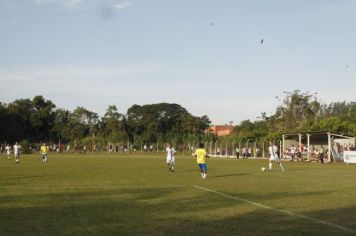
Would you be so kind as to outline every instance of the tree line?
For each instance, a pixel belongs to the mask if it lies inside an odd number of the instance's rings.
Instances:
[[[162,103],[147,105],[134,105],[129,108],[125,114],[119,112],[118,108],[114,105],[110,105],[106,110],[105,114],[101,117],[96,113],[89,110],[83,107],[78,107],[72,111],[57,107],[52,101],[46,99],[42,96],[36,96],[32,99],[18,99],[8,104],[0,103],[0,141],[6,141],[12,143],[23,140],[29,143],[49,142],[54,143],[72,143],[83,144],[100,143],[104,145],[108,143],[125,143],[129,142],[133,144],[138,145],[143,143],[170,142],[178,144],[190,139],[201,139],[205,136],[204,132],[209,126],[211,122],[207,116],[194,116],[181,106],[177,104]]]
[[[218,137],[210,132],[206,132],[212,121],[206,116],[194,116],[183,107],[177,104],[164,103],[145,105],[133,105],[124,113],[120,113],[116,105],[108,105],[103,117],[83,107],[78,107],[72,111],[58,107],[51,101],[46,99],[42,96],[36,96],[32,99],[18,99],[8,104],[0,103],[0,141],[14,142],[24,140],[29,143],[49,142],[56,143],[76,143],[89,145],[93,143],[105,145],[109,143],[130,143],[139,147],[145,144],[170,142],[175,145],[196,144],[200,142],[236,141],[242,141],[271,140],[280,138],[282,132],[307,131],[330,131],[352,135],[356,135],[356,102],[333,102],[329,104],[322,103],[315,94],[297,90],[290,92],[284,92],[284,98],[275,97],[280,103],[271,115],[264,113],[254,121],[246,120],[235,126],[232,134],[226,137]]]
[[[233,132],[230,138],[242,140],[271,140],[280,138],[283,132],[314,131],[327,131],[348,134],[353,136],[356,135],[356,102],[333,102],[329,104],[322,103],[317,97],[317,95],[309,92],[301,92],[299,89],[291,92],[284,92],[284,98],[275,97],[280,103],[275,110],[273,114],[268,116],[265,112],[255,121],[245,120],[235,127]]]

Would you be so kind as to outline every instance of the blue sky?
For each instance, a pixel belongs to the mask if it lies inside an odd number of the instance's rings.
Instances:
[[[116,105],[123,114],[133,104],[149,104],[162,102],[177,103],[188,109],[194,115],[208,115],[214,124],[225,124],[232,120],[236,124],[245,119],[255,120],[262,112],[272,113],[278,104],[274,96],[283,96],[283,92],[298,89],[317,93],[321,101],[327,103],[334,101],[356,101],[356,1],[352,0],[268,0],[252,0],[248,1],[228,0],[215,1],[205,0],[182,0],[176,1],[154,0],[0,0],[0,101],[7,103],[19,98],[30,98],[39,94],[52,101],[59,107],[72,110],[79,105],[103,115],[108,105]]]

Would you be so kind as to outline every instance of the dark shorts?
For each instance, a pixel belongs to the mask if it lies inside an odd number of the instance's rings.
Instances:
[[[205,171],[203,172],[207,171],[207,167],[205,163],[201,163],[203,164],[198,164],[199,167],[201,171]]]

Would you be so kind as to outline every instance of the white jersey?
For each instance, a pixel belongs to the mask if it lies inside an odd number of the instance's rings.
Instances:
[[[15,156],[17,154],[19,154],[21,146],[20,145],[16,145],[16,143],[13,147],[14,152]]]
[[[269,150],[270,158],[268,159],[278,161],[279,159],[277,152],[278,150],[277,146],[273,145],[268,147],[270,148],[267,150]]]
[[[291,154],[295,154],[296,152],[296,147],[292,146],[294,147],[291,147]]]
[[[11,150],[10,146],[6,146],[5,149],[8,156],[11,152]]]
[[[172,148],[168,147],[166,149],[167,156],[167,160],[169,158],[171,158],[172,154],[171,149]]]
[[[168,147],[166,148],[167,156],[167,163],[174,163],[175,161],[175,156],[176,150],[172,147]]]

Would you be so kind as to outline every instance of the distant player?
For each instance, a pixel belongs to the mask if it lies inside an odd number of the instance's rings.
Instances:
[[[194,156],[197,157],[197,163],[199,167],[201,173],[201,177],[204,179],[206,179],[207,175],[207,167],[205,158],[208,157],[208,156],[204,147],[203,143],[200,143],[198,149],[196,149]]]
[[[5,148],[6,153],[7,155],[7,157],[10,161],[11,157],[11,148],[9,144],[7,144]]]
[[[151,143],[150,148],[150,152],[153,152],[153,145]]]
[[[272,161],[276,161],[279,165],[283,173],[285,170],[283,166],[282,163],[281,163],[277,153],[278,149],[276,145],[275,145],[271,142],[269,142],[269,155],[270,153],[269,162],[269,169],[271,172],[272,168]]]
[[[40,149],[41,157],[42,155],[42,160],[43,162],[47,162],[47,147],[45,143],[44,142]]]
[[[15,162],[18,163],[19,163],[20,159],[20,152],[21,146],[16,142],[14,146],[13,147],[14,154],[15,158]]]
[[[296,154],[297,150],[295,146],[293,145],[291,145],[290,149],[291,157],[291,161],[294,161],[295,159]]]
[[[175,161],[175,155],[176,151],[173,146],[172,148],[169,143],[166,149],[167,156],[166,161],[167,164],[169,168],[169,171],[173,172],[174,171]]]

